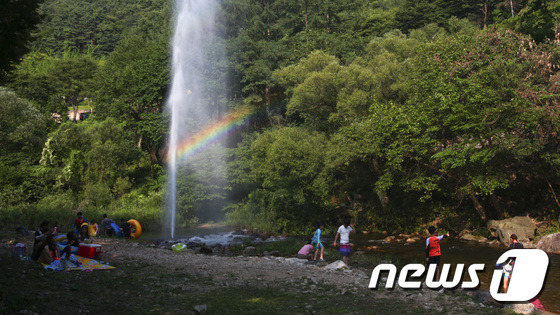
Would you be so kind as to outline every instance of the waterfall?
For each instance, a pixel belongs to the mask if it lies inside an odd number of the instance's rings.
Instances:
[[[168,144],[167,169],[168,179],[166,207],[168,211],[165,226],[170,229],[171,238],[174,238],[176,225],[178,188],[177,177],[178,171],[182,165],[188,165],[188,159],[182,159],[181,152],[181,146],[190,141],[202,130],[212,124],[213,120],[218,119],[219,109],[215,102],[211,102],[212,94],[221,92],[215,78],[217,72],[215,64],[219,54],[220,47],[216,40],[214,23],[217,6],[216,0],[176,0],[175,7],[176,18],[174,35],[172,41],[172,78],[170,91],[167,101],[166,108],[170,116],[170,126]]]

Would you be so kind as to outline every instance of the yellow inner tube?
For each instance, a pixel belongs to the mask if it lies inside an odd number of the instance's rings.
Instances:
[[[126,222],[132,226],[131,233],[131,239],[138,239],[142,234],[142,229],[141,225],[138,221],[134,219],[130,219],[130,220]]]
[[[81,226],[81,227],[86,226],[88,228],[88,232],[91,237],[96,236],[97,236],[97,232],[96,225],[91,225],[87,223],[83,223]]]

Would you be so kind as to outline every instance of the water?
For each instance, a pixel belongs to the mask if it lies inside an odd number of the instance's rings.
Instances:
[[[451,264],[452,266],[461,263],[467,266],[476,263],[484,263],[486,267],[484,271],[477,273],[481,282],[480,289],[488,290],[493,272],[493,267],[497,259],[508,249],[502,246],[482,244],[450,238],[441,241],[442,255],[442,263]],[[389,243],[382,241],[383,236],[369,234],[367,235],[356,235],[352,237],[352,241],[356,244],[355,250],[363,250],[367,253],[385,254],[397,258],[400,264],[417,263],[423,264],[425,261],[425,239],[419,242],[409,244]],[[550,263],[544,289],[539,297],[546,309],[552,312],[560,313],[560,255],[549,254]],[[372,246],[376,246],[376,249],[366,249]],[[469,280],[465,273],[465,280]]]
[[[168,174],[168,194],[166,202],[167,213],[166,222],[171,238],[175,238],[175,229],[177,225],[177,174],[181,167],[187,167],[192,161],[186,157],[197,142],[197,135],[215,120],[219,118],[219,112],[214,103],[209,102],[213,93],[220,93],[221,89],[215,77],[216,71],[212,58],[220,54],[221,48],[216,43],[214,19],[216,10],[216,0],[176,0],[175,7],[176,16],[175,31],[172,43],[172,79],[170,92],[167,102],[167,109],[171,115],[171,119],[168,144],[167,170]],[[210,83],[215,86],[210,87]]]

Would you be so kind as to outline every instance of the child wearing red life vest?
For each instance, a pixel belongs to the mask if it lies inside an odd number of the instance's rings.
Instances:
[[[84,217],[81,211],[77,213],[77,217],[74,223],[71,228],[72,231],[73,229],[78,236],[80,233],[81,227],[84,223],[88,223],[88,222]]]
[[[427,229],[431,236],[426,240],[426,266],[428,267],[432,264],[437,264],[437,273],[436,280],[439,280],[440,272],[440,267],[439,269],[440,263],[441,252],[440,241],[445,237],[449,237],[449,233],[444,235],[436,236],[436,228],[433,226],[431,226]]]

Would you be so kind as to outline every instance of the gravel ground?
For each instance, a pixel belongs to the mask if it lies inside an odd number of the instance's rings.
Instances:
[[[95,242],[101,244],[103,251],[101,258],[118,268],[114,270],[86,272],[53,273],[38,267],[36,263],[16,261],[9,256],[10,246],[16,242],[27,242],[30,249],[30,237],[24,239],[8,235],[2,235],[0,246],[0,264],[6,267],[0,269],[0,310],[4,313],[64,313],[68,312],[125,313],[176,313],[195,312],[194,308],[204,304],[208,313],[334,313],[374,314],[379,313],[446,313],[461,314],[484,313],[500,313],[501,310],[481,304],[460,291],[446,291],[441,293],[434,290],[368,289],[371,270],[352,269],[332,270],[294,258],[275,257],[225,256],[197,254],[190,251],[178,253],[146,243],[132,242],[120,239],[99,239]],[[80,295],[78,306],[74,303],[52,306],[52,297],[55,293],[59,297]],[[87,283],[92,290],[87,289],[80,283]],[[13,288],[19,285],[21,289],[14,293]],[[39,296],[30,300],[29,296]]]

